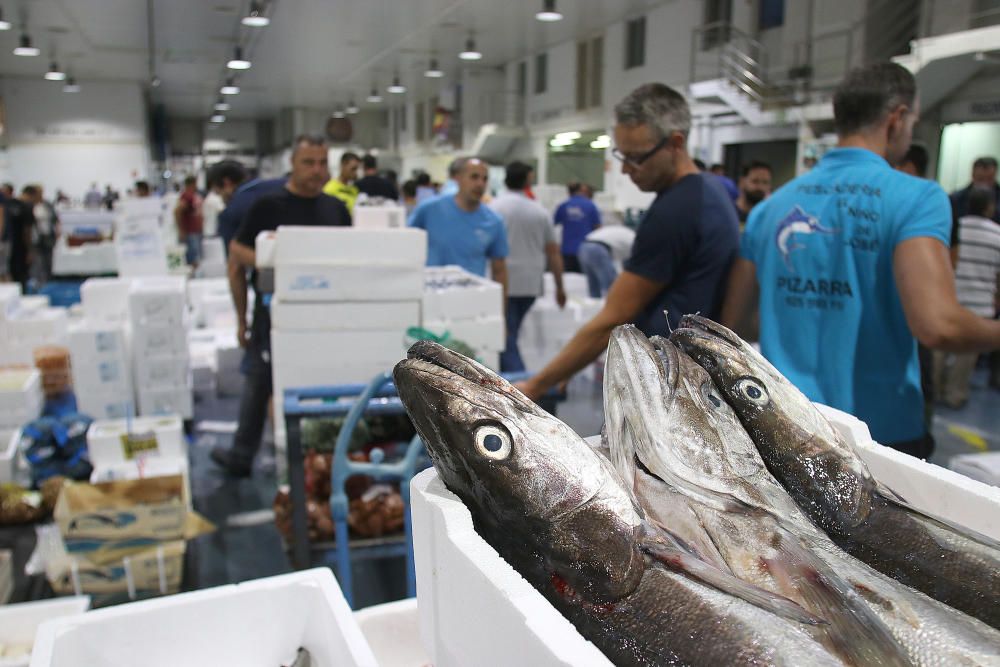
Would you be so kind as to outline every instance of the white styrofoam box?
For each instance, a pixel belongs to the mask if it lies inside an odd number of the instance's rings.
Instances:
[[[193,390],[189,387],[177,387],[155,388],[145,387],[137,389],[138,397],[139,413],[144,416],[173,415],[178,415],[185,419],[193,418]]]
[[[41,413],[44,402],[41,386],[41,377],[39,371],[32,368],[26,369],[0,369],[0,427],[19,428],[26,423],[38,418]]]
[[[107,320],[123,322],[128,320],[128,297],[131,281],[123,278],[89,278],[81,286],[81,301],[86,319],[96,321]]]
[[[8,319],[18,308],[21,295],[21,287],[19,283],[4,283],[0,285],[0,320]]]
[[[589,298],[589,288],[585,274],[573,272],[563,272],[563,284],[564,290],[568,297],[583,298]],[[543,289],[546,296],[555,294],[555,285],[553,273],[547,272],[544,275]]]
[[[324,304],[320,306],[312,303],[288,302],[276,297],[271,304],[271,322],[273,328],[284,330],[377,330],[396,331],[401,335],[410,327],[420,325],[420,302],[415,300],[410,301],[362,302],[340,302]]]
[[[278,264],[275,269],[275,296],[286,301],[309,302],[353,301],[358,302],[370,301],[391,302],[420,299],[423,287],[423,268],[400,264],[382,264],[372,262],[368,264],[326,263]]]
[[[110,320],[86,320],[72,324],[68,331],[68,345],[74,364],[84,363],[93,358],[109,359],[124,358],[127,354],[125,339],[125,327],[123,323]]]
[[[275,369],[275,376],[284,375],[280,366],[290,369],[314,367],[327,374],[358,365],[370,366],[374,364],[381,365],[380,371],[389,371],[400,360],[406,357],[405,332],[400,330],[340,331],[329,330],[307,331],[290,331],[274,329],[271,336],[272,348],[272,364]],[[355,380],[330,377],[325,381],[317,382],[312,384],[336,384]],[[371,377],[360,380],[366,382]]]
[[[181,277],[169,276],[165,277],[147,277],[134,280],[129,293],[129,302],[130,318],[134,325],[148,324],[173,325],[183,324],[185,320],[187,297],[185,279]]]
[[[427,267],[425,271],[425,282],[422,300],[422,317],[424,321],[437,321],[451,319],[471,319],[489,317],[502,317],[504,312],[503,291],[500,284],[468,272],[457,266]]]
[[[134,459],[120,462],[102,464],[94,467],[89,480],[90,484],[95,484],[114,481],[132,480],[181,475],[183,482],[183,499],[188,508],[192,509],[192,499],[188,458],[186,454],[182,456],[138,456]]]
[[[27,312],[19,311],[6,320],[5,325],[8,342],[16,345],[22,342],[36,346],[66,341],[68,330],[68,311],[64,308],[42,308]]]
[[[354,616],[380,667],[424,667],[431,664],[420,639],[419,632],[419,620],[416,597],[372,606],[355,612]]]
[[[74,275],[97,275],[118,273],[118,259],[115,242],[111,241],[103,241],[71,247],[63,240],[59,239],[53,248],[52,265],[52,273],[57,276]]]
[[[26,313],[33,312],[48,308],[50,307],[50,298],[46,295],[27,295],[21,297],[19,307],[20,312]]]
[[[281,226],[276,233],[275,266],[310,264],[358,266],[399,266],[423,268],[426,263],[427,249],[426,232],[420,229],[410,228],[387,230],[367,230],[350,227],[315,227]]]
[[[91,463],[96,467],[120,463],[128,460],[122,438],[129,433],[136,434],[154,433],[157,443],[156,455],[165,458],[187,457],[187,453],[182,424],[179,417],[166,415],[157,417],[139,417],[129,420],[124,419],[98,420],[92,422],[87,432],[87,445]]]
[[[259,233],[255,239],[255,262],[256,268],[273,268],[275,264],[276,251],[277,245],[275,232],[271,231],[264,231]]]
[[[404,228],[406,224],[406,211],[404,207],[396,205],[370,206],[359,206],[354,207],[352,219],[352,226],[357,229],[375,229]]]
[[[153,667],[239,665],[243,667],[272,667],[293,662],[298,647],[305,647],[312,656],[312,667],[375,667],[377,663],[329,568],[315,569],[106,608],[72,619],[59,619],[43,624],[38,633],[31,667],[75,667],[79,665],[101,665],[105,667]]]
[[[147,324],[132,328],[132,347],[135,360],[158,356],[169,356],[179,358],[184,358],[188,355],[187,330],[183,324],[158,325]]]
[[[209,295],[218,295],[229,296],[230,292],[229,283],[227,279],[223,278],[198,278],[187,281],[187,300],[192,310],[198,310],[203,299]]]
[[[91,233],[95,231],[104,237],[112,237],[116,213],[105,209],[70,209],[59,211],[61,229],[64,235],[73,235],[82,229]]]
[[[95,419],[123,419],[136,412],[136,402],[132,391],[130,387],[127,392],[113,391],[107,391],[103,392],[92,389],[88,390],[76,390],[76,395],[78,411]]]
[[[0,484],[14,482],[17,478],[18,472],[23,463],[22,454],[19,450],[19,444],[21,437],[21,430],[4,428],[0,430]]]
[[[447,332],[451,338],[462,341],[477,351],[501,351],[505,348],[506,338],[506,325],[503,317],[491,317],[487,318],[443,320],[433,321],[423,321],[423,328],[438,335],[442,335]]]
[[[1000,486],[1000,452],[984,452],[986,453],[966,454],[952,457],[948,466],[954,471],[981,482],[995,486]]]
[[[167,252],[158,219],[138,212],[136,214],[126,213],[116,221],[115,246],[119,275],[123,277],[148,276],[164,276],[168,274]]]
[[[190,387],[191,377],[191,370],[188,357],[187,355],[180,357],[145,357],[136,359],[135,368],[136,385],[140,393],[149,387],[154,389]]]
[[[571,623],[501,557],[474,529],[471,515],[459,498],[447,489],[432,468],[415,476],[411,483],[411,509],[421,637],[433,664],[439,667],[467,665],[611,665],[595,646],[583,638]],[[476,613],[470,613],[468,600],[475,600]]]
[[[30,649],[35,645],[37,628],[44,622],[55,619],[81,615],[90,608],[90,597],[85,595],[52,599],[0,606],[0,645],[13,647],[20,646]],[[0,667],[29,667],[31,656],[25,656],[21,658],[0,658]]]
[[[237,315],[235,307],[229,294],[221,295],[211,294],[204,297],[196,314],[196,326],[214,328],[229,327],[236,331]]]
[[[225,267],[226,261],[226,257],[223,239],[217,235],[210,237],[203,237],[201,245],[201,261],[205,264],[221,264]]]

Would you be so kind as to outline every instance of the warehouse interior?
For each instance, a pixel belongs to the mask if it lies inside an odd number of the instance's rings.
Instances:
[[[304,665],[989,664],[1000,651],[1000,71],[1000,2],[993,0],[522,0],[506,4],[472,0],[0,0],[0,665]],[[907,566],[982,555],[973,577],[934,564],[908,578]],[[693,620],[662,605],[686,596],[725,619]],[[864,595],[873,589],[899,607],[912,604],[911,629]],[[673,581],[673,592],[643,601],[639,576]],[[803,573],[833,582],[834,600],[817,600]],[[714,643],[684,644],[707,627],[728,628]],[[855,622],[871,631],[858,645],[836,634]],[[922,530],[912,542],[913,557],[885,563]]]

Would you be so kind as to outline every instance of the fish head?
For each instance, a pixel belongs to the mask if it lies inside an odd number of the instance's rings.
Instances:
[[[407,359],[396,365],[393,374],[397,390],[445,485],[463,500],[484,537],[503,554],[529,554],[566,585],[560,587],[601,602],[621,598],[636,588],[644,568],[644,558],[636,543],[643,520],[624,484],[608,462],[565,424],[545,412],[504,379],[478,363],[432,342],[422,340],[411,347]]]

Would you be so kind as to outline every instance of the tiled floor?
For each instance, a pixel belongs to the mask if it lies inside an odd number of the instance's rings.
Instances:
[[[191,449],[192,480],[195,508],[218,526],[218,531],[193,541],[185,586],[192,589],[242,581],[289,571],[290,566],[269,512],[276,489],[274,447],[266,444],[250,479],[234,480],[226,478],[209,460],[208,453],[215,444],[229,444],[231,434],[200,431],[197,425],[205,420],[234,421],[237,409],[237,400],[204,397],[196,403],[195,431]],[[1000,450],[1000,391],[987,389],[985,372],[981,371],[974,378],[971,401],[960,411],[940,408],[935,417],[935,434],[938,445],[932,461],[945,466],[952,455],[986,450]],[[567,401],[559,404],[558,416],[583,436],[599,433],[603,420],[601,386],[593,369],[588,369],[571,382]],[[398,559],[380,564],[362,563],[355,566],[355,585],[356,607],[404,597],[403,562]]]

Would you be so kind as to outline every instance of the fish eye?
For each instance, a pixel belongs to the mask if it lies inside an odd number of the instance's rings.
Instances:
[[[490,459],[500,461],[504,460],[509,457],[512,449],[511,437],[505,430],[494,426],[481,426],[475,430],[475,441],[476,447],[480,454]]]
[[[743,378],[737,381],[736,386],[737,391],[750,401],[755,404],[762,407],[769,403],[769,397],[766,390],[763,385],[753,378]]]

